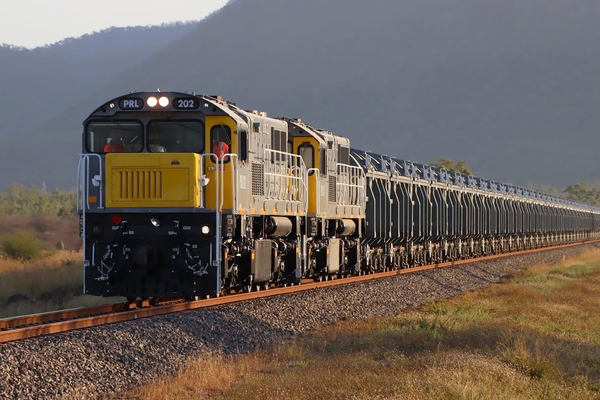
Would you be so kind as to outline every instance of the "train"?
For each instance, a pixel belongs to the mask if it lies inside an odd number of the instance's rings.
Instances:
[[[200,298],[268,288],[275,285],[300,284],[304,279],[321,280],[378,272],[599,238],[600,234],[600,208],[522,188],[350,147],[350,139],[312,126],[298,118],[270,117],[263,111],[243,109],[221,97],[184,92],[155,92],[131,92],[102,104],[83,121],[82,144],[77,173],[77,203],[83,247],[84,294],[100,296],[122,296],[131,300],[167,297]]]

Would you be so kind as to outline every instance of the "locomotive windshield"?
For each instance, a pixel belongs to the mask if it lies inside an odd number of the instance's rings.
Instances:
[[[148,138],[148,151],[153,152],[169,152],[202,153],[204,148],[204,126],[202,122],[197,120],[176,120],[171,119],[167,120],[155,120],[149,123],[147,128]]]
[[[87,126],[86,133],[86,148],[88,152],[95,153],[106,153],[117,152],[121,153],[128,152],[140,152],[143,147],[143,128],[141,124],[137,122],[92,122]]]

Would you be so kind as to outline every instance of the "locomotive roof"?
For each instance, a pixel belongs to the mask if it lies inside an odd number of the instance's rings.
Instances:
[[[306,131],[312,136],[319,141],[319,144],[326,145],[328,141],[334,138],[344,146],[349,147],[350,140],[343,136],[336,135],[330,131],[323,129],[313,127],[298,119],[283,117],[282,120],[290,124],[295,125],[300,128]]]

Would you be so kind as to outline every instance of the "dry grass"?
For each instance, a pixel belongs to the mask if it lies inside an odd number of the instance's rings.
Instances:
[[[40,241],[44,248],[42,257],[32,260],[15,260],[8,257],[0,250],[0,318],[70,308],[117,302],[123,299],[119,298],[107,299],[82,295],[83,269],[82,264],[81,241],[79,237],[79,220],[77,216],[66,217],[44,214],[29,216],[14,214],[10,215],[0,214],[0,239],[8,237],[17,237],[21,233],[32,236]]]
[[[174,376],[164,378],[142,388],[129,396],[148,399],[237,398],[352,399],[393,398],[436,399],[440,398],[565,399],[600,398],[600,252],[593,252],[572,260],[567,260],[552,266],[543,265],[519,272],[512,282],[436,303],[392,317],[336,324],[311,333],[273,349],[235,357],[218,355],[194,361],[185,370]]]
[[[195,361],[189,364],[189,368],[184,378],[176,381],[159,381],[149,390],[145,389],[141,391],[143,399],[162,400],[211,397],[220,394],[224,388],[230,387],[238,381],[260,370],[264,358],[267,354],[257,353],[244,356],[244,363],[239,363],[232,357],[219,354],[214,354]],[[173,391],[173,384],[177,384],[177,389]]]
[[[46,214],[41,214],[30,216],[15,214],[8,215],[4,214],[0,214],[0,237],[21,232],[29,233],[35,235],[42,243],[46,249],[53,249],[60,247],[60,243],[64,244],[64,249],[69,250],[81,250],[82,242],[79,236],[79,216],[62,217]]]
[[[50,255],[33,261],[25,261],[6,259],[0,259],[0,317],[6,317],[69,308],[92,305],[118,301],[118,299],[105,299],[82,295],[83,272],[81,251],[58,250]],[[22,300],[15,299],[18,295]]]
[[[4,259],[0,259],[0,301],[5,300],[12,295],[19,294],[32,298],[38,297],[42,294],[60,287],[70,290],[81,288],[83,279],[82,262],[82,253],[64,250],[55,252],[49,256],[31,261]]]

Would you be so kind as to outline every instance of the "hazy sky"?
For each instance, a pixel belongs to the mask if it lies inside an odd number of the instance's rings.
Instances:
[[[106,0],[93,2],[82,0],[19,0],[8,2],[3,6],[0,15],[0,43],[4,43],[31,48],[58,41],[68,37],[75,37],[114,26],[121,27],[125,26],[156,25],[169,22],[199,20],[226,4],[228,0]]]

